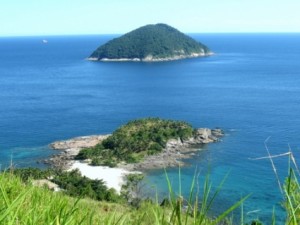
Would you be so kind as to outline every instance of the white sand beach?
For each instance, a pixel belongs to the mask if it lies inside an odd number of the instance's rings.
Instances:
[[[122,185],[124,184],[124,179],[123,179],[126,174],[128,174],[133,173],[124,169],[118,168],[112,168],[104,166],[91,166],[85,163],[79,162],[80,161],[75,161],[72,166],[70,170],[79,169],[80,173],[81,172],[82,176],[85,176],[91,179],[101,179],[104,181],[108,188],[113,188],[119,193],[120,193]]]

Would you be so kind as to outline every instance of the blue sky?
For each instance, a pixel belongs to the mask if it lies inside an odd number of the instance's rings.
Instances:
[[[300,0],[153,0],[149,1],[143,0],[23,0],[0,0],[0,36],[41,35],[89,34],[121,34],[146,24],[162,23],[166,23],[186,33],[219,32],[300,32]]]

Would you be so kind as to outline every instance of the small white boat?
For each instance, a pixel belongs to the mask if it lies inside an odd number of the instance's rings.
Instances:
[[[46,44],[49,42],[45,39],[41,41],[45,44]]]

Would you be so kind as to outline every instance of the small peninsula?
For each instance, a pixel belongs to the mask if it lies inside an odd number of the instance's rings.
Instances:
[[[137,61],[150,62],[167,61],[207,56],[214,54],[208,47],[170,26],[166,24],[159,23],[154,25],[146,25],[123,35],[110,41],[96,49],[87,60],[98,61]]]
[[[157,118],[146,118],[142,119],[133,120],[122,126],[109,135],[96,135],[76,138],[65,141],[52,142],[51,147],[58,150],[64,150],[64,152],[52,158],[50,162],[53,166],[67,169],[71,167],[75,160],[79,160],[87,162],[94,166],[100,166],[119,167],[124,168],[130,171],[162,168],[169,167],[176,167],[183,164],[181,160],[192,157],[195,152],[204,144],[217,141],[223,134],[222,130],[218,129],[198,128],[194,128],[189,124],[183,121],[168,120]]]

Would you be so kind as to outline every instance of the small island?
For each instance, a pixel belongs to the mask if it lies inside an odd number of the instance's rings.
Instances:
[[[198,128],[194,128],[189,124],[183,121],[168,120],[157,118],[145,118],[131,121],[115,130],[112,134],[106,135],[96,135],[76,138],[65,141],[52,142],[51,147],[58,150],[64,150],[62,154],[57,155],[50,160],[50,163],[56,167],[68,169],[74,164],[74,160],[86,162],[93,166],[98,166],[119,167],[131,171],[153,169],[157,169],[169,167],[176,167],[184,164],[182,160],[193,156],[195,152],[199,150],[203,144],[218,141],[223,134],[222,130],[218,129]]]
[[[170,26],[165,24],[156,24],[154,25],[146,25],[123,35],[110,41],[96,49],[87,60],[98,61],[137,61],[150,62],[167,61],[207,56],[214,54],[208,47]]]
[[[114,188],[119,194],[127,174],[147,172],[147,170],[160,169],[171,167],[185,166],[184,160],[193,157],[202,147],[205,144],[218,141],[223,134],[222,129],[194,128],[188,123],[183,121],[169,120],[158,118],[144,118],[131,121],[115,130],[112,134],[84,136],[74,138],[67,140],[53,142],[50,147],[56,150],[63,151],[45,162],[51,164],[53,168],[65,171],[76,170],[78,169],[82,175],[94,179],[103,180],[108,188]]]

